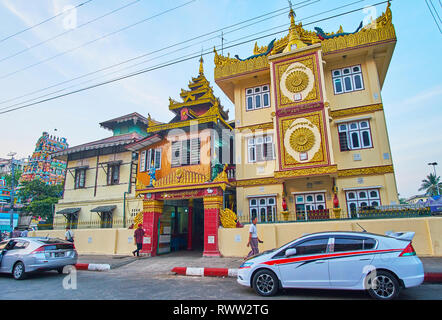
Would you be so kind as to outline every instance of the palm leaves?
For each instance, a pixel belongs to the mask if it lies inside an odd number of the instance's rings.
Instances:
[[[440,176],[436,177],[436,175],[434,174],[430,174],[428,175],[427,175],[426,179],[422,180],[422,183],[420,189],[419,187],[419,191],[425,190],[425,195],[430,196],[434,196],[442,193],[442,182],[440,182]]]

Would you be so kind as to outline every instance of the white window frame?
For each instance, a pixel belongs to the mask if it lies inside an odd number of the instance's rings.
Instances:
[[[154,158],[153,160],[156,171],[157,170],[161,169],[161,165],[162,149],[160,148],[154,148],[156,149],[151,149],[147,150],[147,156],[145,159],[146,162],[144,167],[146,168],[146,172],[150,170],[152,166],[151,164],[152,152],[154,152]],[[158,158],[159,158],[159,165],[158,167],[156,166]],[[159,157],[158,155],[159,153]]]
[[[263,135],[251,137],[247,138],[247,144],[248,162],[251,163],[260,162],[271,161],[276,159],[275,148],[275,144],[273,140],[273,134],[269,135]],[[268,150],[270,144],[272,150],[269,152]],[[264,146],[267,145],[267,147]]]
[[[346,122],[341,122],[337,124],[338,128],[338,135],[340,146],[340,151],[346,151],[364,149],[372,148],[373,144],[370,126],[370,122],[367,118],[363,120],[352,121]],[[346,139],[348,150],[342,150],[342,145],[341,147],[342,142],[340,139],[340,133],[346,133]],[[363,133],[367,133],[369,138],[369,144],[364,144],[363,137]],[[357,135],[359,145],[355,146],[352,136],[353,134]],[[365,127],[361,129],[361,124],[363,124],[366,123]],[[354,125],[354,129],[350,127]]]
[[[296,209],[296,205],[304,205],[304,209],[303,212],[305,213],[309,211],[316,210],[327,210],[326,195],[324,191],[319,191],[321,192],[314,192],[298,193],[294,194],[295,202],[295,207]],[[316,196],[321,195],[323,200],[318,200]],[[307,197],[312,197],[312,200],[310,201],[307,200]],[[322,209],[318,209],[322,204],[323,208]]]
[[[250,221],[254,214],[256,214],[259,223],[264,222],[275,222],[276,220],[276,210],[277,204],[275,196],[266,197],[258,196],[257,197],[253,197],[249,199],[249,207]],[[262,210],[265,210],[265,217],[264,221],[261,217]],[[269,221],[269,210],[272,210],[270,215],[271,219]],[[252,213],[255,211],[256,213]]]
[[[201,143],[200,138],[190,138],[188,139],[180,140],[172,142],[171,151],[172,152],[171,159],[171,167],[173,168],[177,167],[193,165],[197,165],[201,163]],[[179,156],[175,158],[174,152],[179,151]],[[187,151],[189,151],[189,158],[187,162]],[[187,150],[187,144],[189,144],[189,150]],[[186,154],[182,153],[186,148]],[[195,143],[197,143],[196,150],[195,150]],[[183,145],[186,144],[186,147]]]
[[[353,66],[341,68],[332,70],[332,80],[334,92],[335,95],[347,93],[349,92],[360,91],[365,89],[362,71],[361,65],[353,65]],[[360,81],[361,87],[356,89],[356,83],[355,78],[360,77]],[[342,91],[337,91],[336,85],[336,81],[340,81]],[[347,88],[344,80],[350,78],[350,84],[351,88]],[[359,70],[355,72],[355,68],[359,68]]]
[[[258,86],[245,89],[245,93],[246,97],[245,99],[246,107],[246,111],[258,110],[261,109],[270,107],[270,87],[269,83],[264,85]],[[252,105],[250,106],[248,102],[249,98],[253,99],[252,100]],[[267,104],[264,104],[265,98],[264,100],[264,96],[267,96]],[[259,106],[257,106],[257,99],[260,101]]]
[[[382,204],[380,194],[380,188],[365,188],[363,189],[354,189],[345,191],[345,195],[346,197],[348,214],[351,215],[350,205],[355,203],[357,211],[365,202],[369,206],[373,206],[374,201],[378,204],[376,206],[381,206]],[[361,193],[363,193],[367,196],[361,197]],[[355,198],[350,198],[352,194]],[[371,194],[376,192],[376,195]]]

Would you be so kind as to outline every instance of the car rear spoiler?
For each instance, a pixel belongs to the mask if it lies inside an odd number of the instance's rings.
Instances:
[[[387,231],[385,235],[399,240],[412,241],[413,238],[415,234],[415,232],[401,232]]]

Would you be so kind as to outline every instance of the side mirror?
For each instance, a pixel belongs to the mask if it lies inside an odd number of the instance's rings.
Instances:
[[[285,257],[287,257],[291,256],[296,255],[297,252],[296,249],[292,248],[293,249],[287,249],[285,252]]]

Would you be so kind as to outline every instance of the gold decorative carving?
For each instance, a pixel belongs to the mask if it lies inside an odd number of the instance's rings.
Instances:
[[[315,137],[314,133],[310,130],[304,127],[300,127],[302,128],[297,129],[291,134],[290,139],[290,143],[293,149],[298,152],[305,152],[311,149],[313,146],[315,142]]]
[[[161,214],[163,210],[164,203],[165,202],[156,200],[150,199],[143,201],[143,212],[154,213],[159,213]]]
[[[285,81],[285,85],[288,90],[293,93],[297,93],[302,91],[306,89],[307,85],[308,85],[309,79],[306,73],[298,70],[290,73],[287,77]]]
[[[338,171],[338,177],[360,176],[363,175],[374,175],[381,174],[394,173],[394,170],[392,165],[387,165],[383,166],[379,166],[362,168],[348,169],[342,169]]]
[[[236,180],[236,187],[244,187],[251,186],[264,185],[279,184],[280,182],[273,178],[258,178],[258,179],[238,180]]]
[[[284,171],[275,171],[275,178],[287,178],[304,176],[317,175],[333,174],[338,172],[336,164],[331,166],[326,166],[310,168],[297,169]]]
[[[220,211],[219,215],[221,224],[224,228],[236,228],[237,215],[231,210],[227,208]]]
[[[330,116],[333,118],[337,118],[341,117],[354,115],[357,114],[366,113],[378,111],[382,111],[383,109],[383,105],[381,102],[380,104],[376,104],[357,107],[348,108],[339,110],[330,111]]]
[[[222,209],[223,197],[224,196],[207,196],[203,198],[204,209]]]
[[[273,122],[268,122],[270,123],[264,123],[256,125],[247,126],[235,128],[240,132],[248,130],[252,131],[261,130],[270,130],[274,128]]]
[[[343,50],[365,45],[374,44],[378,42],[395,41],[396,37],[394,26],[392,22],[392,15],[389,3],[385,12],[374,21],[373,21],[358,32],[321,41],[316,32],[305,30],[301,23],[297,24],[291,21],[288,34],[282,38],[274,42],[274,46],[270,54],[273,55],[277,53],[281,53],[295,37],[298,41],[309,45],[316,43],[322,43],[321,49],[324,54],[329,54],[339,50]],[[242,61],[230,57],[229,53],[227,57],[218,54],[214,48],[215,55],[214,59],[215,65],[215,79],[218,79],[243,73],[269,68],[267,56],[261,56],[250,60]],[[267,51],[267,46],[260,47],[255,43],[253,54],[260,54]],[[325,33],[328,35],[333,35],[341,32],[343,30],[341,26],[336,33]]]
[[[134,229],[138,227],[138,225],[143,223],[144,213],[145,212],[141,211],[135,216],[133,224]]]
[[[183,168],[179,168],[170,174],[164,177],[157,180],[155,184],[155,188],[160,188],[177,186],[181,186],[197,184],[202,184],[207,182],[210,180],[205,175],[198,173],[182,169]]]
[[[229,165],[225,164],[223,170],[224,171],[221,171],[213,181],[214,183],[217,182],[222,182],[229,183],[226,171],[228,166]]]

